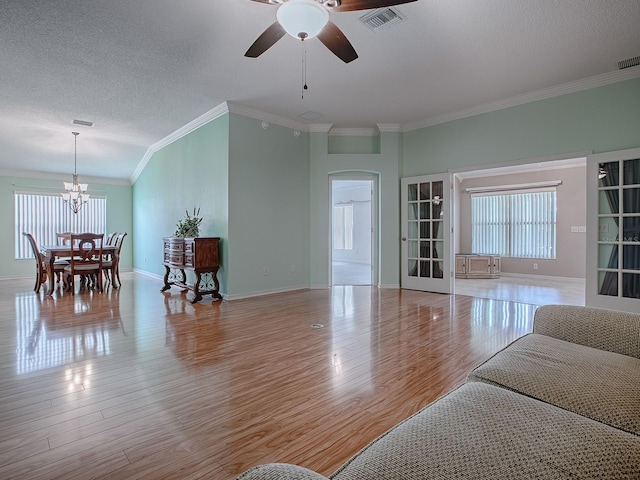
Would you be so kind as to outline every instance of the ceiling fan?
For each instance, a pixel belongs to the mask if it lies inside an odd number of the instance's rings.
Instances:
[[[277,20],[262,33],[246,52],[245,56],[255,58],[259,56],[272,46],[287,33],[293,37],[302,40],[317,36],[322,43],[337,56],[347,64],[359,57],[350,42],[343,33],[329,18],[329,13],[375,9],[413,2],[418,0],[251,0],[260,3],[269,4],[279,6],[276,15]]]

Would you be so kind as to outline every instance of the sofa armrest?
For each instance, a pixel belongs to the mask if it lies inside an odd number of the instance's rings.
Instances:
[[[546,305],[540,307],[535,311],[533,325],[533,333],[549,336],[570,342],[617,353],[640,358],[640,314],[590,307],[566,305]]]
[[[257,466],[248,470],[239,476],[236,480],[328,480],[328,478],[306,468],[291,464],[277,463],[270,463]]]

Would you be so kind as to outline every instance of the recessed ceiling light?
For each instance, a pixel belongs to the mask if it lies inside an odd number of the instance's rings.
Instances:
[[[74,119],[72,123],[76,125],[80,125],[89,127],[93,127],[94,123],[89,121],[81,120]]]

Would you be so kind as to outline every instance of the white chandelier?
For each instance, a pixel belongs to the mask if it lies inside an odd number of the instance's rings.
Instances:
[[[72,182],[63,182],[66,191],[61,194],[65,203],[69,205],[72,211],[77,214],[80,209],[88,202],[90,195],[86,193],[89,184],[84,183],[78,183],[77,168],[77,137],[80,132],[72,132],[75,138],[74,165],[74,173],[72,178]]]

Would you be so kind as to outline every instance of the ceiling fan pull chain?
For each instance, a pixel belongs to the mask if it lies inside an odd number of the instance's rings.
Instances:
[[[302,57],[302,81],[303,85],[301,98],[304,99],[304,94],[305,92],[308,88],[306,81],[306,46],[304,43],[304,38],[302,41],[302,50],[303,48]]]

